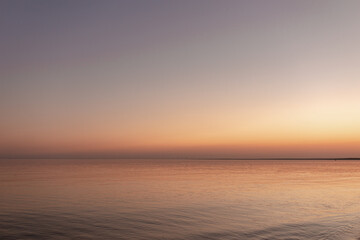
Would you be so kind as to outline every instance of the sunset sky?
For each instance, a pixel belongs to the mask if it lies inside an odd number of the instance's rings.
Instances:
[[[272,157],[360,157],[360,1],[302,0],[297,1],[259,0],[238,1],[184,0],[175,1],[143,0],[113,1],[109,0],[49,1],[1,0],[0,8],[0,157],[32,157],[36,156],[57,157],[234,157],[249,158]]]

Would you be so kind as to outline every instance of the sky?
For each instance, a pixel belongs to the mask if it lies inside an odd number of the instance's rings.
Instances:
[[[210,0],[181,0],[177,1],[145,0],[112,1],[72,0],[51,1],[1,0],[0,8],[0,157],[139,157],[143,158],[170,157],[238,157],[242,158],[281,157],[360,157],[360,1],[304,0],[299,1],[271,0],[216,1]]]

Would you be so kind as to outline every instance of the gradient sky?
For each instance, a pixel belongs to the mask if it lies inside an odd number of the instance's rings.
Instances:
[[[264,0],[232,1],[191,0],[167,1],[156,0],[102,1],[37,1],[1,0],[0,8],[0,157],[42,156],[96,156],[153,157],[360,157],[360,1],[303,0],[295,1]]]

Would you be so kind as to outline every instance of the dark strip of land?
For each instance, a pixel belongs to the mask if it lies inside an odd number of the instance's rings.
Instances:
[[[285,158],[281,157],[283,158],[188,158],[186,159],[191,159],[208,160],[360,160],[360,158],[294,158],[290,157],[291,158]]]
[[[278,158],[254,158],[232,157],[200,157],[182,156],[172,157],[166,156],[146,157],[118,156],[94,156],[88,155],[90,156],[0,156],[0,159],[150,159],[176,159],[181,160],[179,159],[194,160],[360,160],[360,157],[337,158],[298,158],[290,157],[286,158],[282,157]]]

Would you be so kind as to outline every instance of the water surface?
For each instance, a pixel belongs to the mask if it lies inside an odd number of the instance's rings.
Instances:
[[[333,161],[317,160],[312,161],[278,160],[257,161],[233,160],[115,160],[101,159],[31,160],[0,160],[0,239],[177,239],[348,239],[358,239],[360,235],[360,161]]]

